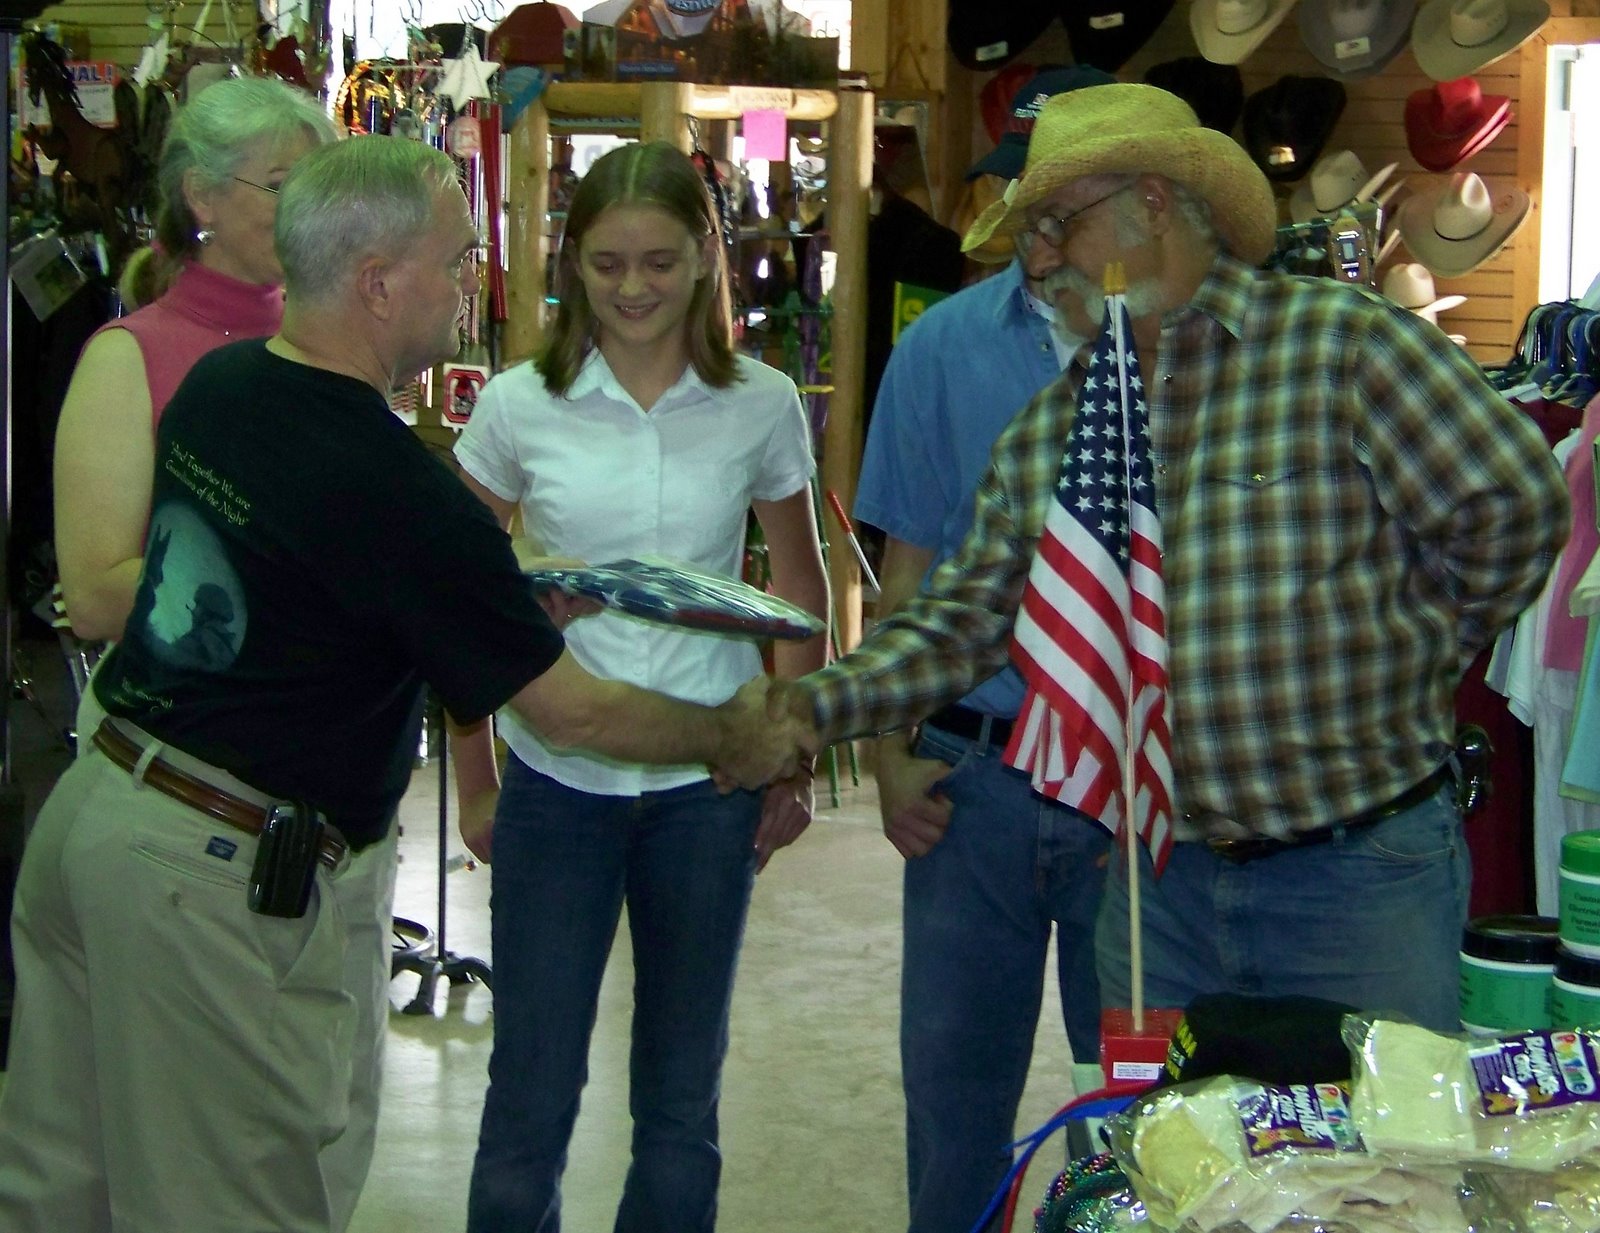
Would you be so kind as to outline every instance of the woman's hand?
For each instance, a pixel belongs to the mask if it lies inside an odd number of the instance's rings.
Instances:
[[[793,776],[773,783],[765,790],[760,820],[755,839],[758,873],[764,869],[775,851],[795,841],[811,822],[814,809],[813,766],[808,759]]]

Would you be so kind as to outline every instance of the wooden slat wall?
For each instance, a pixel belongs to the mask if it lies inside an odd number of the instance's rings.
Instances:
[[[1482,363],[1500,362],[1509,354],[1531,301],[1525,288],[1536,285],[1537,240],[1538,212],[1534,209],[1515,244],[1465,278],[1435,281],[1439,295],[1465,293],[1468,303],[1440,317],[1447,331],[1467,335],[1469,351]],[[1419,190],[1446,178],[1421,170],[1406,148],[1403,113],[1407,95],[1432,85],[1407,47],[1377,75],[1345,83],[1348,103],[1323,152],[1352,148],[1371,173],[1392,161],[1399,164],[1393,178],[1405,178],[1405,192]],[[1542,151],[1524,150],[1522,142],[1542,143],[1542,119],[1522,115],[1525,72],[1543,66],[1546,40],[1537,38],[1526,48],[1475,74],[1485,93],[1511,97],[1514,120],[1493,144],[1459,169],[1476,172],[1492,185],[1519,182],[1537,198]],[[1294,12],[1241,67],[1247,95],[1276,81],[1281,75],[1331,75],[1302,45]],[[1138,55],[1117,73],[1120,80],[1139,81],[1150,64],[1198,53],[1189,28],[1189,0],[1179,0],[1167,20]],[[1021,58],[1034,63],[1069,62],[1074,58],[1062,27],[1055,23]],[[1569,19],[1554,24],[1569,41],[1600,40],[1600,20],[1583,23]],[[965,88],[975,95],[985,79],[956,68],[951,75],[952,92]],[[989,146],[975,107],[972,124],[973,158]],[[1536,111],[1543,106],[1542,87],[1532,101]],[[1280,188],[1284,203],[1295,185]],[[1408,260],[1403,245],[1394,260]],[[1557,0],[1558,11],[1570,7]]]
[[[90,54],[94,60],[108,60],[127,68],[137,65],[142,50],[156,32],[148,25],[150,10],[145,0],[67,0],[44,10],[38,20],[40,24],[52,22],[89,29],[91,43]],[[249,36],[257,21],[257,8],[253,0],[213,0],[204,34],[217,41],[224,38],[223,8],[231,9],[236,30],[243,36]],[[204,0],[185,0],[177,6],[175,19],[183,34],[174,40],[175,45],[186,42],[204,6]],[[168,6],[163,4],[162,13],[167,14]]]

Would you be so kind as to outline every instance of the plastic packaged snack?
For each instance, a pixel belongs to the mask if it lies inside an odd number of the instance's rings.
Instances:
[[[1402,1163],[1489,1164],[1520,1170],[1549,1171],[1600,1150],[1600,1033],[1581,1031],[1534,1031],[1482,1038],[1438,1034],[1411,1024],[1351,1015],[1344,1026],[1356,1066],[1350,1111],[1367,1150]]]
[[[1469,1233],[1471,1227],[1459,1204],[1459,1171],[1432,1168],[1403,1172],[1374,1157],[1363,1146],[1350,1118],[1345,1089],[1337,1084],[1274,1086],[1223,1076],[1159,1090],[1139,1098],[1110,1124],[1112,1149],[1157,1227],[1187,1233],[1335,1233],[1342,1228],[1370,1233]]]
[[[1546,1174],[1518,1171],[1488,1170],[1473,1177],[1474,1184],[1493,1197],[1517,1233],[1600,1233],[1600,1156],[1579,1161]]]

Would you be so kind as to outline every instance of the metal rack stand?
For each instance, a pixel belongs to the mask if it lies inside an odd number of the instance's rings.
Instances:
[[[438,827],[436,929],[430,936],[427,930],[404,918],[395,918],[397,937],[420,938],[420,943],[395,952],[391,962],[391,978],[404,970],[418,973],[419,983],[416,995],[401,1011],[409,1015],[433,1015],[437,982],[443,976],[451,986],[479,982],[492,989],[491,965],[479,958],[457,955],[448,949],[446,928],[447,900],[446,879],[451,868],[447,854],[448,836],[448,747],[442,706],[430,699],[428,723],[437,718],[439,738],[429,752],[438,764]]]

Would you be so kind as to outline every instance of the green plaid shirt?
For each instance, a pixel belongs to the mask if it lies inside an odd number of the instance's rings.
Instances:
[[[1183,838],[1287,833],[1330,825],[1392,799],[1433,772],[1454,745],[1453,693],[1462,667],[1536,596],[1568,529],[1564,480],[1540,431],[1487,384],[1474,362],[1430,325],[1374,295],[1333,281],[1266,274],[1220,255],[1189,304],[1164,318],[1157,363],[1143,358],[1163,535],[1171,686],[1169,715]],[[998,439],[976,501],[976,524],[961,550],[929,579],[921,595],[848,656],[806,679],[821,734],[829,740],[904,727],[959,697],[1006,662],[1013,624],[1070,427],[1085,355],[1034,398]]]

